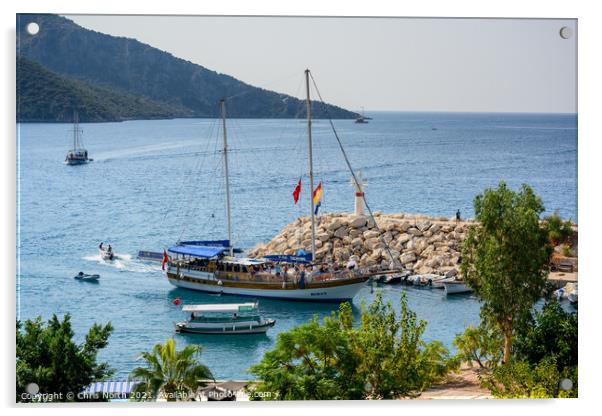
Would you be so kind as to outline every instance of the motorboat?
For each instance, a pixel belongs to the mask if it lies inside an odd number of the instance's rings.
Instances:
[[[398,272],[387,274],[385,274],[380,277],[379,281],[385,284],[396,284],[401,283],[401,282],[406,280],[410,274],[410,272],[408,271],[400,271],[402,272]]]
[[[465,282],[457,280],[452,281],[448,281],[443,283],[445,292],[446,295],[459,294],[468,293],[473,292],[473,289],[468,286]]]
[[[100,277],[100,275],[98,274],[86,274],[80,271],[77,275],[74,276],[74,279],[85,281],[92,281],[97,282]]]
[[[576,305],[578,302],[578,288],[576,283],[574,289],[569,292],[567,296],[568,301],[573,305]]]
[[[258,302],[253,303],[221,304],[186,305],[182,307],[183,312],[190,313],[190,317],[185,321],[174,324],[177,333],[212,334],[218,335],[233,334],[255,334],[264,333],[276,324],[274,319],[264,319],[257,313],[258,307]]]

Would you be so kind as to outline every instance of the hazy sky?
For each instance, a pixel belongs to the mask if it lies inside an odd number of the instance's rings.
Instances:
[[[162,16],[79,16],[68,17],[84,27],[112,35],[131,37],[213,70],[233,76],[249,84],[298,96],[305,94],[301,83],[304,68],[310,68],[326,101],[351,109],[420,111],[576,112],[576,87],[577,29],[575,20],[366,18],[309,18]],[[572,37],[564,40],[558,32],[564,25],[572,28]]]

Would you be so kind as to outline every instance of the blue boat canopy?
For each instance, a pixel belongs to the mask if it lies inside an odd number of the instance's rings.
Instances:
[[[194,241],[184,241],[178,242],[178,245],[201,246],[221,247],[225,247],[229,248],[230,246],[230,241],[228,240],[196,240]]]
[[[265,259],[273,262],[296,263],[303,263],[303,264],[311,262],[311,254],[304,254],[300,255],[267,255],[262,257]]]
[[[175,245],[170,247],[169,247],[168,251],[171,253],[194,256],[195,257],[207,258],[211,258],[222,254],[229,249],[226,247],[216,247],[197,245]]]

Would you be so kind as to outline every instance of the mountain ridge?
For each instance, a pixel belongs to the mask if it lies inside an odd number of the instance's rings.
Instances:
[[[17,18],[18,41],[16,54],[37,62],[51,71],[63,76],[86,82],[94,86],[107,88],[135,96],[140,96],[167,108],[173,108],[173,117],[217,117],[219,112],[218,103],[221,98],[227,97],[229,118],[304,118],[306,113],[305,102],[294,97],[250,85],[227,74],[222,74],[130,38],[118,37],[83,28],[65,17],[47,14],[19,14]],[[332,105],[314,101],[312,105],[312,113],[315,118],[355,118],[357,113]],[[26,25],[34,20],[41,28],[37,35],[29,35],[26,31]]]

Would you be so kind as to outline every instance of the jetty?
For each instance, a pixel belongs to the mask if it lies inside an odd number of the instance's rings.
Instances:
[[[344,263],[353,258],[361,267],[379,266],[385,269],[391,267],[391,259],[383,241],[390,247],[391,253],[397,264],[416,274],[438,274],[450,277],[458,274],[461,261],[461,247],[470,226],[476,223],[472,220],[458,220],[454,218],[437,217],[404,213],[386,214],[374,212],[374,221],[367,216],[348,213],[326,213],[316,218],[316,261]],[[301,217],[286,226],[268,242],[258,244],[248,252],[252,258],[277,253],[292,255],[300,250],[311,251],[311,226],[309,217]],[[576,247],[573,248],[574,255],[570,257],[561,255],[565,248],[560,246],[555,248],[554,262],[565,265],[571,264],[571,270],[559,270],[553,266],[549,278],[563,283],[577,281],[577,269]]]

